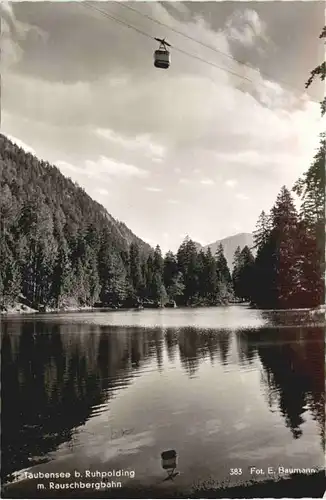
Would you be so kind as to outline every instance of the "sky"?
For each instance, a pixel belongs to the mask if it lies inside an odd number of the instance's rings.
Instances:
[[[126,223],[134,233],[152,245],[160,244],[163,251],[176,250],[186,234],[203,245],[240,232],[252,232],[261,210],[270,210],[283,184],[291,188],[296,179],[308,168],[318,146],[318,135],[322,128],[319,104],[323,88],[316,83],[306,92],[304,85],[312,69],[323,60],[324,48],[318,37],[325,22],[325,3],[310,1],[259,2],[70,2],[1,2],[2,29],[1,34],[1,132],[29,151],[57,166],[61,172],[83,187],[90,196],[102,204],[113,217]],[[152,37],[165,37],[171,45],[171,66],[167,71],[154,68],[152,55],[158,44]],[[109,15],[121,20],[139,31],[111,19]]]

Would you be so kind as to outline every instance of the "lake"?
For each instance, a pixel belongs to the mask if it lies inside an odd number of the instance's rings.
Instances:
[[[240,304],[228,307],[131,311],[94,311],[74,313],[56,313],[5,317],[1,319],[2,343],[2,480],[13,488],[20,484],[22,498],[35,495],[36,488],[49,488],[45,473],[70,473],[72,478],[49,479],[56,484],[76,481],[75,470],[86,481],[99,482],[101,473],[127,487],[148,487],[162,491],[174,489],[185,492],[206,484],[232,484],[278,476],[278,467],[308,469],[324,467],[324,424],[325,418],[324,381],[324,317],[311,319],[307,312],[291,311],[256,311]],[[166,481],[167,471],[162,468],[161,453],[167,450],[176,450],[178,476]],[[72,491],[57,490],[57,497],[68,498]],[[98,478],[87,479],[90,474]]]

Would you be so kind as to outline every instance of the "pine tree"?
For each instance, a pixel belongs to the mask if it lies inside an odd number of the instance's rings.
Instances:
[[[299,228],[300,234],[299,240],[300,244],[300,280],[301,284],[300,303],[306,306],[316,306],[324,303],[325,298],[324,285],[325,261],[325,164],[326,136],[322,133],[320,148],[315,156],[312,164],[306,173],[296,183],[293,190],[302,200],[300,215],[301,220]]]
[[[311,166],[302,179],[300,179],[294,189],[302,199],[302,207],[301,214],[307,235],[306,250],[304,254],[305,262],[305,266],[302,270],[302,278],[305,282],[306,302],[311,306],[316,306],[325,303],[325,164],[326,142],[326,136],[324,132],[320,137],[321,141],[320,147]],[[326,77],[326,63],[325,61],[312,70],[306,85],[306,89],[311,85],[317,76],[324,82]],[[326,112],[326,96],[321,103],[321,115],[324,116]],[[326,26],[324,26],[319,38],[326,38]]]
[[[153,284],[154,280],[154,269],[153,256],[150,254],[147,259],[146,268],[146,276],[145,280],[146,286],[146,291],[145,295],[147,299],[153,300],[154,294]]]
[[[202,248],[197,255],[196,264],[197,286],[195,297],[196,304],[201,304],[205,305],[207,301],[208,290],[207,289],[207,267],[206,254]]]
[[[142,275],[140,250],[138,244],[133,242],[131,243],[129,253],[130,251],[129,264],[129,270],[133,292],[136,298],[140,298],[143,287]]]
[[[251,294],[251,302],[261,308],[276,308],[278,304],[277,298],[278,299],[276,282],[277,260],[277,243],[273,235],[270,235],[265,243],[259,247],[257,253],[253,269],[253,274]]]
[[[19,294],[21,285],[20,280],[20,273],[15,261],[14,256],[9,247],[2,238],[0,241],[0,254],[1,258],[0,277],[0,310],[5,308],[8,305],[13,305],[17,299]]]
[[[86,250],[86,254],[84,263],[85,275],[87,293],[86,304],[92,306],[98,301],[101,288],[98,270],[98,263],[97,258],[96,249],[92,248],[91,246],[87,245]]]
[[[154,271],[152,285],[152,298],[156,304],[160,305],[162,307],[164,306],[168,299],[167,293],[164,284],[162,275],[157,271]]]
[[[70,257],[70,251],[66,240],[62,235],[62,239],[59,242],[58,251],[52,277],[52,285],[51,296],[54,302],[55,306],[60,308],[67,300],[68,302],[72,295],[73,281],[73,274],[71,262]]]
[[[147,259],[146,266],[146,270],[144,278],[144,296],[154,304],[162,306],[167,302],[168,298],[167,291],[164,282],[164,259],[163,259],[160,247],[157,245],[154,251],[153,255],[149,255]]]
[[[170,251],[166,253],[164,260],[163,272],[164,282],[166,289],[168,290],[171,285],[173,284],[174,280],[178,273],[179,272],[178,268],[178,264],[176,256]]]
[[[111,252],[106,256],[105,270],[103,269],[102,287],[100,293],[100,299],[103,304],[111,306],[118,306],[122,305],[127,297],[128,290],[127,283],[127,274],[121,258],[117,253],[111,250]]]
[[[234,253],[233,262],[232,281],[235,297],[240,298],[241,294],[239,286],[240,275],[241,265],[241,249],[238,245]]]
[[[237,285],[237,296],[242,299],[246,301],[251,300],[252,295],[253,277],[253,271],[255,259],[254,259],[253,255],[248,246],[245,246],[242,250],[239,257],[239,262],[238,277],[236,285]]]
[[[148,271],[147,268],[147,257],[143,255],[141,257],[141,278],[140,297],[143,302],[146,298],[148,285],[147,280]]]
[[[166,288],[168,296],[168,297],[171,301],[175,301],[178,305],[179,304],[183,303],[183,296],[185,287],[184,284],[184,279],[182,273],[178,271],[176,275],[175,274],[173,278],[170,285]]]
[[[16,300],[19,294],[24,296],[30,304],[35,306],[75,304],[92,305],[106,284],[106,271],[111,269],[109,261],[105,266],[101,239],[106,231],[105,247],[114,251],[116,256],[121,256],[124,272],[130,274],[129,263],[129,243],[138,243],[141,253],[151,251],[149,246],[140,240],[123,224],[113,219],[102,206],[92,200],[79,186],[63,176],[57,168],[26,153],[0,134],[0,222],[1,242],[8,250],[1,250],[5,258],[0,257],[0,288],[2,305],[9,301]],[[13,279],[19,290],[14,292],[10,287]],[[115,273],[115,277],[120,282],[119,276]],[[138,271],[133,270],[134,278]]]
[[[153,260],[153,269],[155,273],[156,271],[159,275],[163,276],[164,266],[164,261],[163,259],[161,250],[159,245],[157,245],[154,251]]]
[[[223,303],[227,302],[231,299],[233,290],[231,274],[224,254],[224,250],[222,244],[220,244],[217,249],[215,257],[216,263],[217,286],[218,290],[219,300],[223,302]]]
[[[298,259],[298,240],[297,236],[298,220],[298,215],[293,200],[289,191],[285,186],[283,186],[274,206],[271,212],[273,228],[272,233],[277,243],[277,258],[276,281],[278,301],[280,307],[285,308],[295,305],[295,298],[299,284],[299,275],[297,257]]]
[[[208,304],[212,305],[216,305],[218,289],[217,265],[216,261],[211,251],[210,247],[208,247],[206,254],[205,270],[206,292],[206,297],[208,301]]]
[[[57,249],[57,245],[54,238],[53,229],[53,220],[51,212],[49,208],[44,202],[41,196],[37,198],[34,194],[25,204],[22,210],[21,217],[19,222],[20,230],[23,234],[27,234],[26,243],[26,259],[22,270],[23,280],[23,292],[26,297],[32,304],[37,306],[43,303],[47,303],[50,297],[51,281],[55,264]]]
[[[258,219],[254,233],[254,246],[257,250],[267,243],[267,241],[270,235],[271,229],[271,221],[270,216],[269,216],[264,212],[266,211],[262,211]]]
[[[198,292],[198,278],[197,257],[197,253],[196,244],[187,236],[186,238],[178,249],[177,256],[179,271],[183,274],[184,288],[183,301],[184,305],[190,305],[194,303],[196,296]]]
[[[306,88],[307,88],[311,85],[317,75],[319,77],[321,81],[325,81],[326,77],[326,62],[324,61],[313,70],[312,69],[311,74],[306,84]],[[321,115],[323,116],[326,112],[326,96],[321,103]],[[326,38],[326,27],[325,25],[319,37],[320,38]]]
[[[166,289],[169,300],[178,303],[182,302],[182,298],[184,290],[183,276],[181,272],[179,271],[177,257],[171,252],[167,252],[164,259],[164,271],[163,273],[165,289]]]
[[[324,253],[318,249],[318,240],[313,230],[312,232],[303,219],[298,224],[297,234],[298,242],[298,255],[297,259],[298,277],[299,284],[296,297],[296,307],[315,307],[324,303],[324,275],[323,271],[324,265]]]

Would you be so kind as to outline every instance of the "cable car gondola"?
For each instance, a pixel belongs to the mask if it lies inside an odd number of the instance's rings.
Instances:
[[[159,49],[154,52],[154,65],[156,68],[167,69],[169,68],[171,60],[170,52],[168,51],[167,47],[171,47],[171,45],[163,39],[155,38],[156,41],[160,42],[160,44]]]

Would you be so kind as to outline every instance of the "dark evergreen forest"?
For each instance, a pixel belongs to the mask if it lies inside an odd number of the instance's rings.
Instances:
[[[170,251],[163,257],[159,245],[155,250],[138,238],[121,222],[117,221],[99,204],[91,199],[86,192],[70,179],[64,177],[57,168],[27,153],[0,134],[0,310],[4,310],[20,301],[39,309],[102,305],[116,307],[163,306],[180,305],[185,306],[226,304],[232,301],[249,301],[253,306],[261,308],[290,308],[315,307],[325,302],[324,274],[325,270],[325,167],[326,133],[320,136],[320,146],[309,168],[290,190],[284,185],[269,213],[261,212],[254,235],[254,249],[236,248],[231,274],[221,245],[214,256],[210,251],[197,250],[196,244],[189,238],[185,239],[175,255]],[[305,86],[310,86],[316,77],[324,81],[326,77],[326,63],[322,62],[311,74]],[[296,210],[293,195],[300,198],[300,209]],[[325,98],[321,103],[321,114],[326,115]],[[326,38],[326,26],[319,37]],[[215,214],[211,222],[216,223],[217,218]]]
[[[83,189],[61,174],[57,168],[25,152],[4,136],[0,136],[0,195],[1,224],[0,303],[3,310],[20,300],[37,309],[76,307],[100,305],[115,307],[158,307],[173,305],[189,306],[226,304],[233,301],[248,301],[257,307],[268,308],[311,307],[324,303],[324,235],[325,135],[321,139],[320,149],[307,173],[294,185],[294,190],[302,199],[301,210],[297,213],[290,190],[283,186],[269,215],[261,212],[254,235],[256,258],[248,247],[236,249],[232,274],[228,266],[221,244],[214,256],[210,251],[197,250],[196,244],[189,238],[185,239],[175,255],[170,251],[163,257],[159,245],[154,249],[135,236],[125,225],[117,221],[100,205],[89,197]]]

